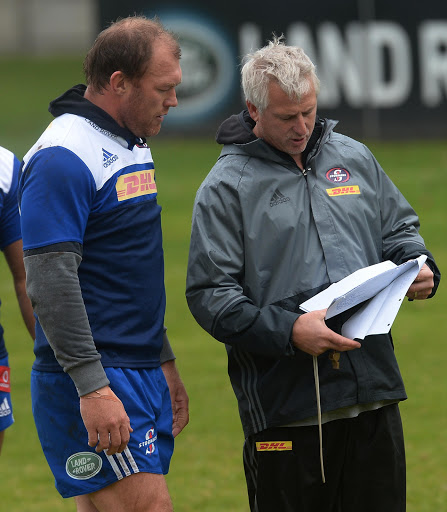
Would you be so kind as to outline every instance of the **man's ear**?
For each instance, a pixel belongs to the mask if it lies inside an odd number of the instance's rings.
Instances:
[[[111,75],[109,83],[111,91],[120,96],[124,95],[127,91],[129,86],[129,81],[122,71],[116,71]]]
[[[257,122],[259,117],[259,112],[256,106],[247,100],[246,103],[250,116],[255,122]]]

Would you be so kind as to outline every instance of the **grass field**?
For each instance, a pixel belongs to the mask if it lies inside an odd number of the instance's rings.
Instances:
[[[244,512],[248,510],[241,458],[243,438],[234,397],[226,373],[226,356],[224,347],[212,339],[196,325],[186,306],[184,288],[191,214],[195,191],[220,152],[211,133],[209,139],[191,140],[156,138],[151,143],[156,164],[160,203],[163,208],[164,244],[166,259],[167,315],[166,322],[182,376],[190,396],[191,423],[177,440],[168,481],[176,512]],[[404,302],[393,328],[397,354],[410,399],[401,406],[406,437],[408,472],[408,512],[441,512],[447,510],[447,447],[444,434],[447,430],[446,391],[447,347],[445,343],[447,296],[441,284],[437,297],[429,302]],[[53,480],[41,451],[30,410],[29,375],[33,359],[32,344],[21,322],[4,258],[0,258],[0,281],[1,315],[12,368],[12,394],[16,424],[7,431],[0,463],[0,510],[11,512],[75,511],[73,500],[62,500],[54,489]],[[46,109],[49,101],[71,85],[82,81],[79,59],[43,60],[0,60],[4,73],[3,94],[0,100],[0,143],[22,157],[49,121]],[[420,215],[423,235],[443,271],[447,263],[446,188],[443,175],[447,166],[447,141],[369,143],[380,162]]]

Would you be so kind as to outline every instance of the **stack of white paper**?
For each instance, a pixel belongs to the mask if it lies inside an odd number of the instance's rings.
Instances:
[[[363,302],[368,301],[342,325],[342,335],[351,339],[362,339],[369,334],[383,334],[389,331],[409,287],[413,282],[426,260],[426,256],[424,255],[414,260],[410,260],[398,266],[388,261],[360,269],[338,282],[333,284],[323,291],[300,305],[303,311],[308,312],[327,308],[326,319],[329,319]]]

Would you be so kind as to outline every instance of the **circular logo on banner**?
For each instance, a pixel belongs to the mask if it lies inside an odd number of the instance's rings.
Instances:
[[[326,178],[330,181],[337,184],[346,182],[350,179],[350,175],[348,171],[345,169],[336,167],[329,170],[326,174]]]
[[[234,95],[238,83],[236,73],[237,69],[235,53],[231,39],[226,37],[213,21],[188,13],[167,12],[158,14],[165,26],[174,32],[178,37],[182,53],[180,64],[182,69],[182,82],[176,89],[177,96],[179,103],[178,107],[170,109],[167,120],[168,124],[183,124],[188,126],[192,123],[196,122],[200,123],[216,114]]]

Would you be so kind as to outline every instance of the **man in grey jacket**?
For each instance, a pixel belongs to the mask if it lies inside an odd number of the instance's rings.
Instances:
[[[389,511],[405,511],[405,454],[398,402],[407,398],[394,352],[391,333],[367,336],[362,342],[341,336],[341,326],[351,312],[325,323],[325,310],[303,313],[299,304],[360,268],[389,260],[397,265],[425,254],[428,258],[406,295],[411,299],[424,300],[434,294],[441,275],[419,232],[419,221],[415,212],[363,144],[333,131],[337,122],[317,117],[319,83],[313,64],[300,48],[286,46],[277,37],[269,45],[247,56],[242,71],[242,82],[248,110],[223,122],[216,139],[224,145],[220,158],[199,189],[194,207],[186,292],[189,308],[199,324],[216,339],[226,344],[229,361],[229,375],[238,403],[245,436],[244,463],[251,511]],[[322,416],[318,419],[313,362],[317,356]],[[321,435],[319,423],[322,427],[324,475],[318,453]]]

